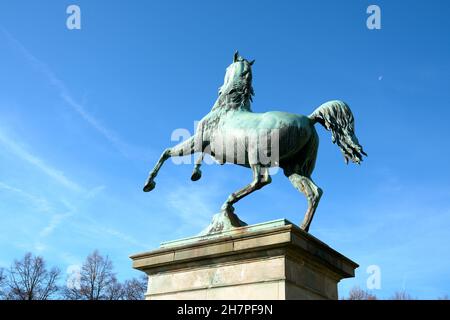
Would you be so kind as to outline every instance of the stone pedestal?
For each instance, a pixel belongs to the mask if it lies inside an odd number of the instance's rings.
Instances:
[[[357,264],[291,223],[284,219],[255,225],[237,228],[232,230],[207,236],[201,236],[163,243],[159,249],[131,256],[133,267],[147,273],[149,280],[146,299],[302,299],[338,299],[337,283],[342,279],[353,277]]]

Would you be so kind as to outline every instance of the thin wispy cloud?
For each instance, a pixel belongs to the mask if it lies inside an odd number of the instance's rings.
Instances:
[[[63,219],[68,217],[72,215],[71,211],[67,213],[61,214],[56,214],[51,217],[50,221],[47,226],[43,228],[39,234],[40,237],[48,237],[56,228],[62,221]]]
[[[9,137],[4,133],[0,130],[0,144],[4,145],[9,151],[22,160],[26,162],[42,172],[48,176],[61,185],[74,191],[81,192],[83,191],[83,188],[78,184],[70,179],[61,171],[45,163],[45,161],[39,157],[33,154],[14,140]]]
[[[61,224],[63,220],[73,215],[73,212],[65,212],[67,213],[59,214],[54,214],[50,219],[50,220],[46,226],[39,232],[38,237],[34,244],[34,247],[36,251],[41,252],[48,248],[45,242],[45,239],[51,235],[60,224]]]
[[[211,201],[211,194],[215,194],[210,190],[215,188],[211,185],[209,189],[202,188],[197,186],[188,188],[183,186],[176,186],[166,197],[166,202],[168,206],[175,214],[179,219],[178,228],[179,232],[186,228],[190,229],[189,231],[199,232],[209,224],[213,214],[219,211],[216,204]]]
[[[104,226],[104,222],[100,222],[94,217],[87,215],[79,215],[75,214],[80,211],[76,204],[66,200],[61,200],[67,210],[63,213],[56,213],[51,216],[47,223],[38,233],[32,245],[36,251],[41,252],[54,246],[49,247],[49,237],[54,233],[57,228],[63,227],[74,232],[74,230],[82,231],[83,236],[97,240],[102,239],[102,243],[107,239],[113,243],[119,241],[133,247],[141,249],[147,248],[144,244],[125,232],[109,226],[108,227]],[[71,219],[71,217],[76,217],[76,219]]]
[[[24,45],[3,28],[0,28],[2,32],[9,41],[24,57],[30,64],[34,68],[41,73],[58,92],[61,99],[68,105],[85,121],[95,130],[105,138],[121,153],[126,157],[130,157],[132,153],[136,153],[136,148],[123,141],[116,133],[106,127],[97,119],[94,116],[87,112],[84,106],[76,101],[70,93],[66,85],[44,62],[40,60],[27,50]]]
[[[22,198],[26,201],[32,203],[35,208],[40,211],[47,212],[51,210],[51,206],[47,199],[31,194],[21,189],[14,186],[12,186],[4,182],[0,181],[0,189],[2,189],[8,191],[17,195]]]
[[[85,197],[88,199],[90,199],[94,198],[100,194],[104,191],[106,187],[104,185],[100,185],[100,186],[95,187],[88,191]]]
[[[42,253],[44,251],[55,250],[56,248],[52,242],[51,244],[51,237],[57,228],[62,226],[62,225],[66,227],[71,224],[63,224],[64,220],[74,215],[74,212],[70,211],[63,213],[54,213],[49,217],[46,218],[47,220],[45,225],[39,229],[32,229],[28,231],[24,234],[28,240],[23,239],[19,242],[15,242],[14,245],[15,247],[25,251],[29,251],[31,249],[36,252]],[[40,220],[44,220],[44,218],[40,218]]]
[[[84,216],[81,220],[76,223],[71,224],[76,227],[79,233],[86,237],[94,239],[97,241],[101,240],[102,243],[106,243],[105,240],[109,238],[114,244],[116,242],[110,238],[115,238],[121,241],[119,243],[125,243],[131,246],[138,248],[147,248],[143,243],[127,233],[121,230],[119,230],[110,226],[104,226],[105,223],[97,221],[95,218],[88,216]]]
[[[125,233],[112,228],[101,228],[100,230],[105,233],[109,235],[117,238],[122,241],[134,246],[138,248],[143,248],[147,249],[147,247],[141,242],[136,239],[128,234]]]
[[[448,233],[449,226],[450,206],[446,201],[441,202],[449,191],[445,190],[434,191],[426,182],[413,186],[402,183],[400,179],[394,179],[397,183],[398,188],[390,189],[389,199],[386,189],[374,187],[371,192],[379,195],[378,199],[384,199],[384,201],[373,200],[366,203],[354,211],[358,216],[350,225],[346,220],[332,222],[324,227],[316,227],[313,234],[349,257],[356,260],[360,265],[356,278],[347,280],[340,286],[341,294],[345,297],[353,285],[365,286],[368,275],[366,268],[370,265],[376,265],[381,268],[382,276],[382,287],[376,294],[387,298],[396,290],[404,290],[420,292],[422,299],[426,293],[426,298],[434,298],[442,293],[434,293],[425,288],[431,280],[440,277],[444,277],[447,272],[450,251],[446,243],[442,241]],[[379,182],[384,183],[383,175]],[[351,229],[355,232],[343,232]],[[328,213],[333,216],[333,211]]]
[[[65,213],[63,214],[54,214],[50,219],[49,223],[39,232],[38,237],[33,246],[34,248],[37,252],[41,252],[48,248],[45,242],[45,238],[49,237],[61,223],[62,220],[67,217],[71,215],[71,213]]]

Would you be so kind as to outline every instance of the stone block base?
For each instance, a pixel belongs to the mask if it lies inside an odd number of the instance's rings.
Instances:
[[[272,300],[285,299],[338,299],[337,283],[342,279],[354,276],[354,271],[358,265],[285,219],[256,225],[237,228],[233,230],[213,235],[196,237],[163,243],[159,249],[144,253],[132,255],[133,267],[147,273],[149,282],[146,299],[192,299],[196,300],[217,299],[268,299]]]

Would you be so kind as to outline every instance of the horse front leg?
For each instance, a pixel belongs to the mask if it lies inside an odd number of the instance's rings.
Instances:
[[[176,156],[181,156],[190,155],[198,151],[196,147],[195,140],[193,136],[183,142],[171,148],[165,149],[152,171],[150,171],[149,175],[145,183],[143,190],[144,192],[148,192],[154,189],[156,184],[155,184],[154,180],[164,162],[171,157]]]
[[[204,152],[202,152],[197,159],[192,173],[191,178],[192,181],[196,181],[200,179],[202,174],[201,170],[200,169],[204,156]]]

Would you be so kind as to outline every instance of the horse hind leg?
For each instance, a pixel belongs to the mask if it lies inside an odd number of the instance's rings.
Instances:
[[[229,211],[234,212],[233,204],[234,204],[246,196],[255,191],[260,189],[265,186],[271,183],[272,180],[269,174],[268,168],[262,167],[259,165],[253,165],[251,166],[253,173],[253,181],[241,189],[231,194],[223,205],[221,210],[225,211]]]
[[[304,231],[308,232],[309,228],[318,205],[323,192],[312,180],[310,177],[304,176],[294,173],[288,177],[291,182],[295,188],[301,192],[306,196],[308,203],[308,208],[305,214],[301,227]]]
[[[231,194],[223,205],[220,212],[214,216],[210,225],[200,233],[203,235],[230,229],[234,227],[239,227],[247,225],[246,223],[240,220],[238,216],[234,213],[234,209],[233,205],[241,199],[271,182],[271,178],[269,174],[268,168],[261,167],[260,165],[253,165],[251,166],[253,173],[253,181],[241,189]]]

